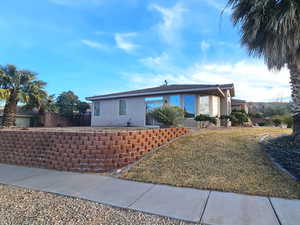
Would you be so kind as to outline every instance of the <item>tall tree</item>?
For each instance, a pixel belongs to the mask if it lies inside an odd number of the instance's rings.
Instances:
[[[75,92],[69,91],[61,93],[58,97],[57,96],[56,102],[59,112],[62,115],[68,116],[72,116],[74,112],[75,111],[77,110],[77,106],[79,102],[79,100],[78,96],[73,93]]]
[[[2,122],[2,126],[6,127],[10,127],[15,125],[17,109],[18,102],[28,103],[30,101],[39,101],[48,94],[43,90],[46,83],[42,81],[36,80],[36,74],[30,71],[26,70],[19,70],[13,65],[8,65],[0,68],[0,99],[5,100],[5,104]]]
[[[287,66],[290,72],[290,80],[292,92],[294,119],[294,134],[300,134],[300,25],[300,0],[229,0],[228,4],[232,9],[232,19],[235,26],[238,25],[241,31],[241,42],[248,50],[251,55],[263,57],[269,69],[274,69],[279,70],[286,66]]]
[[[90,110],[90,104],[86,103],[88,102],[79,101],[77,105],[77,109],[80,114],[82,114],[86,113],[89,108]]]
[[[73,116],[74,114],[74,112],[78,112],[81,114],[85,113],[90,107],[90,105],[86,102],[84,102],[80,101],[78,96],[72,91],[66,91],[68,92],[63,92],[57,97],[56,102],[57,107],[60,114],[66,116]]]

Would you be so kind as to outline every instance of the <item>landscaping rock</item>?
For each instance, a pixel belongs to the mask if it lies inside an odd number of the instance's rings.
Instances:
[[[298,137],[294,138],[293,136],[283,136],[276,138],[266,141],[263,143],[265,147],[266,152],[273,158],[275,162],[282,166],[285,169],[291,173],[295,178],[300,179],[300,139],[298,143]]]
[[[139,225],[193,225],[188,223],[177,220],[142,213],[129,210],[115,208],[95,203],[74,198],[70,198],[64,196],[34,191],[22,188],[0,185],[0,225],[66,225]]]

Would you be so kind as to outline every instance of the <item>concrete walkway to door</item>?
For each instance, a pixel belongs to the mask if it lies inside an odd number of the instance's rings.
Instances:
[[[220,225],[300,225],[300,200],[292,200],[254,196],[186,188],[181,188],[163,185],[143,183],[124,180],[93,174],[85,174],[64,172],[35,168],[0,164],[0,184],[12,185],[36,190],[64,195],[106,204],[122,208],[127,208],[144,212],[191,222],[201,222],[205,224]]]

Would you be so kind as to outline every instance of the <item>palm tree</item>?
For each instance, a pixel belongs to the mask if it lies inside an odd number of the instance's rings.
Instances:
[[[3,113],[2,125],[5,127],[10,127],[15,125],[18,101],[19,102],[27,103],[32,102],[42,102],[42,98],[43,100],[47,94],[44,89],[46,83],[42,81],[36,80],[36,74],[30,71],[24,70],[19,70],[13,65],[8,65],[4,67],[0,67],[0,99],[5,100],[4,115]]]
[[[25,104],[22,108],[22,110],[31,110],[36,109],[42,114],[47,111],[48,112],[56,112],[57,110],[56,108],[54,95],[48,95],[44,88],[46,84],[44,81],[36,80],[38,81],[34,81],[27,86],[24,92],[26,93],[24,97],[25,98],[26,98]]]
[[[300,0],[229,0],[228,4],[232,9],[232,18],[234,26],[239,26],[241,33],[241,44],[245,46],[248,50],[250,55],[261,57],[263,57],[270,70],[272,69],[279,70],[286,66],[287,66],[290,72],[290,83],[291,83],[294,117],[294,134],[300,134],[300,25]]]

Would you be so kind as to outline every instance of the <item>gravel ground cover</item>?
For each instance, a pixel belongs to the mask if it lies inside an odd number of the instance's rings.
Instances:
[[[167,218],[141,213],[129,210],[119,209],[91,202],[48,193],[39,192],[21,188],[3,185],[0,185],[0,225],[190,225],[192,224]]]
[[[291,134],[291,129],[269,128],[233,128],[231,129],[205,130],[188,135],[177,140],[168,145],[161,148],[155,153],[136,164],[121,176],[126,179],[154,183],[167,184],[171,185],[229,192],[266,196],[300,199],[300,184],[285,173],[276,168],[263,149],[259,142],[262,135],[270,135]]]
[[[284,169],[288,170],[291,174],[300,180],[300,143],[296,144],[293,139],[292,136],[282,136],[278,137],[269,139],[263,143],[265,147],[265,149],[274,160],[281,165]]]

